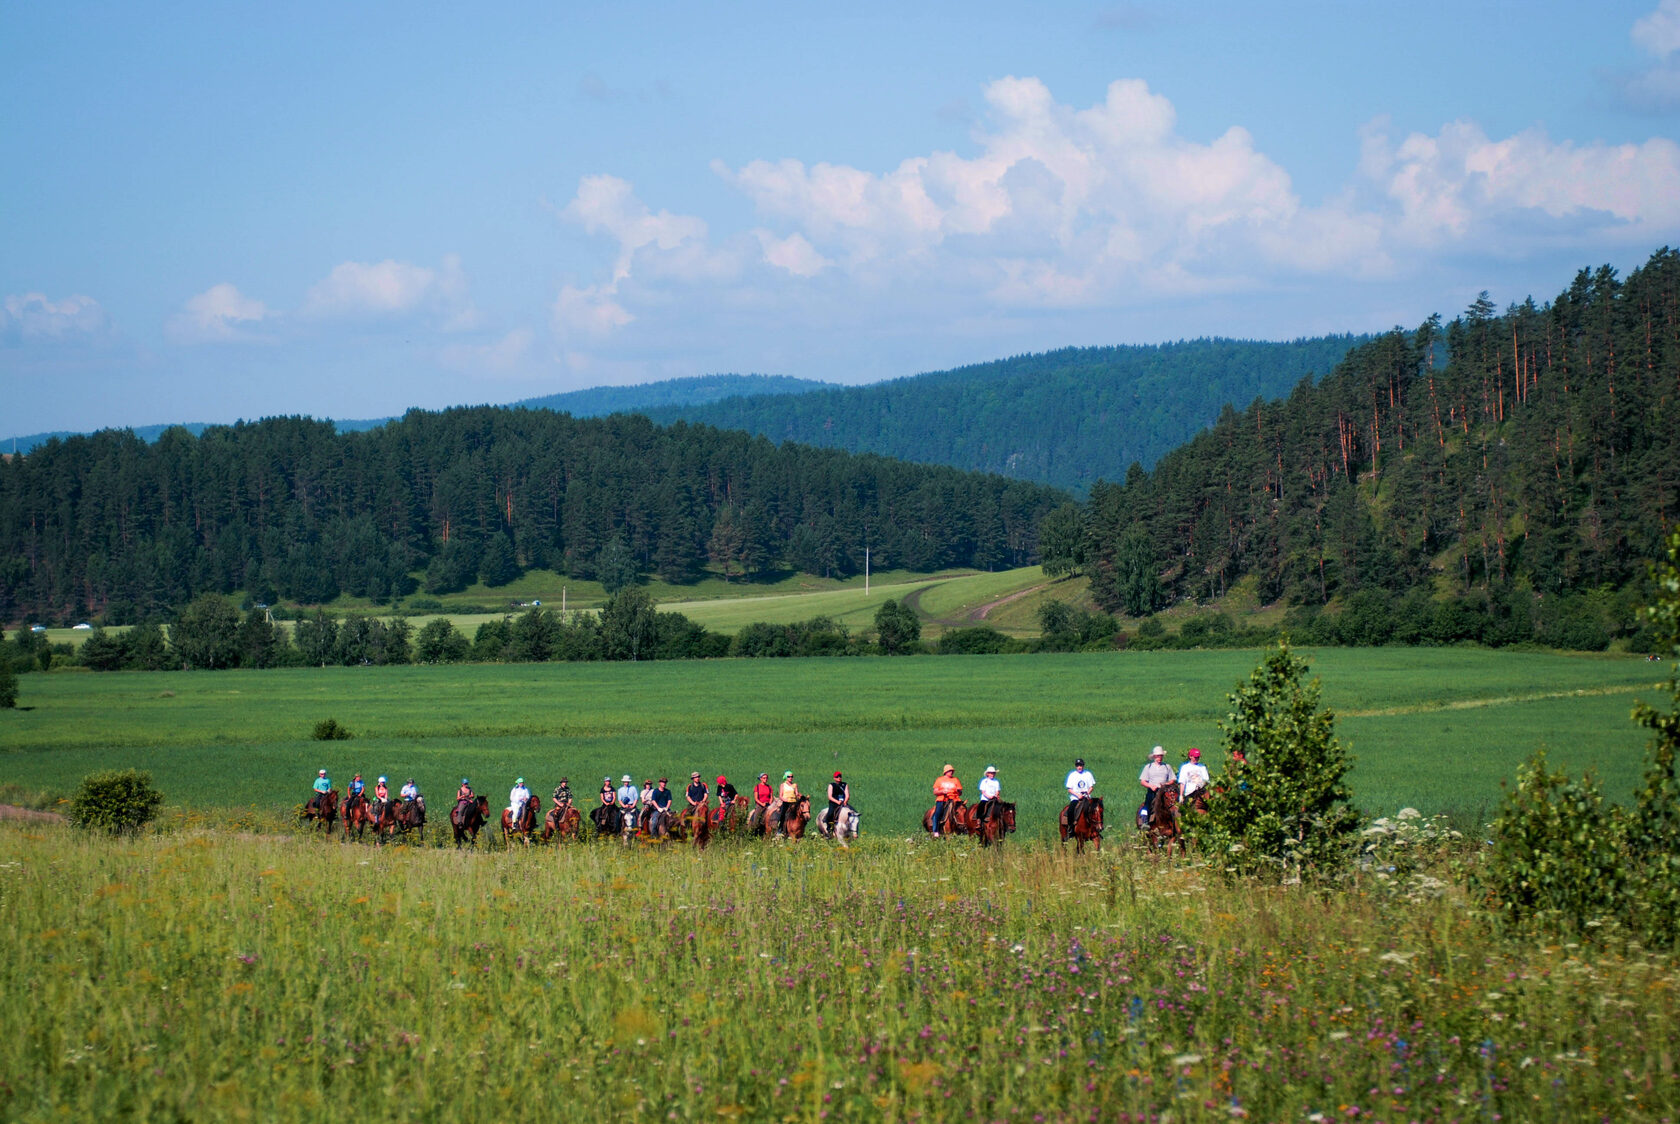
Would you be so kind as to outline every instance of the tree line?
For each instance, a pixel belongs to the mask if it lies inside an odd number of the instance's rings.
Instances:
[[[1216,425],[1163,458],[1151,472],[1134,463],[1120,482],[1096,484],[1087,502],[1057,509],[1040,530],[1046,569],[1088,574],[1096,601],[1107,610],[1143,617],[1176,600],[1215,600],[1246,579],[1264,604],[1286,599],[1310,624],[1327,605],[1341,611],[1351,630],[1383,638],[1400,632],[1512,642],[1568,632],[1573,619],[1596,615],[1612,629],[1632,628],[1633,587],[1680,511],[1680,253],[1664,247],[1624,279],[1608,266],[1580,272],[1566,291],[1544,306],[1528,300],[1499,312],[1485,293],[1450,324],[1433,315],[1412,333],[1397,329],[1358,346],[1319,384],[1303,379],[1288,396],[1224,409]]]
[[[995,473],[1083,492],[1099,479],[1117,479],[1133,461],[1150,464],[1213,422],[1223,404],[1283,392],[1304,376],[1328,372],[1362,337],[1339,335],[1283,342],[1201,339],[1154,345],[1066,348],[863,386],[735,397],[712,403],[643,408],[639,411],[659,422],[691,421],[762,434],[776,441],[793,441]]]
[[[384,604],[418,589],[452,593],[478,580],[501,586],[528,568],[544,568],[620,587],[650,573],[672,582],[691,582],[707,571],[740,578],[784,566],[831,577],[863,572],[866,549],[879,565],[921,572],[953,567],[1005,568],[1037,561],[1037,524],[1067,495],[1018,480],[794,445],[688,424],[659,427],[638,415],[581,420],[548,411],[485,407],[410,414],[375,430],[340,434],[327,422],[284,417],[206,429],[199,437],[175,428],[150,445],[122,430],[52,441],[0,465],[0,621],[63,620],[99,616],[108,624],[152,620],[206,592],[246,591],[258,602],[326,603],[345,593]]]

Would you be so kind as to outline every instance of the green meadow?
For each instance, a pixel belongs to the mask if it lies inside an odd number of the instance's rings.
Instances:
[[[67,793],[91,770],[133,766],[151,771],[170,805],[185,809],[288,808],[303,797],[318,766],[342,785],[354,772],[416,778],[433,798],[451,793],[463,775],[498,797],[522,774],[542,793],[566,775],[577,793],[591,792],[604,776],[727,775],[738,784],[789,769],[813,793],[836,768],[848,774],[867,832],[913,832],[938,768],[948,760],[971,785],[987,763],[998,765],[1007,796],[1020,802],[1024,831],[1047,831],[1071,760],[1083,756],[1108,796],[1129,801],[1150,746],[1162,743],[1174,762],[1195,744],[1217,769],[1226,696],[1260,658],[1253,650],[1017,656],[698,661],[631,664],[482,665],[173,673],[54,672],[23,677],[20,710],[0,715],[0,764],[5,780],[31,790]],[[1406,807],[1483,817],[1521,761],[1539,747],[1571,770],[1597,769],[1613,797],[1626,797],[1638,772],[1645,739],[1627,718],[1636,695],[1655,699],[1663,667],[1634,658],[1481,649],[1321,649],[1308,654],[1357,761],[1351,780],[1359,803],[1376,815]],[[351,742],[314,742],[314,723],[330,716],[354,733]]]

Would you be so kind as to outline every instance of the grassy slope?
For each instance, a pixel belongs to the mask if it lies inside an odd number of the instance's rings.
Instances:
[[[8,780],[33,789],[67,790],[97,768],[133,765],[151,769],[172,804],[283,806],[301,798],[318,764],[343,782],[355,771],[417,777],[434,797],[451,791],[463,772],[498,797],[521,772],[542,792],[566,773],[580,792],[593,788],[603,774],[682,775],[694,767],[736,779],[792,767],[809,790],[836,767],[848,771],[870,830],[910,831],[938,767],[949,759],[971,783],[988,760],[997,763],[1032,832],[1046,824],[1071,758],[1084,755],[1108,794],[1128,798],[1149,745],[1217,747],[1227,692],[1253,668],[1257,654],[1240,651],[1041,656],[388,668],[208,673],[49,674],[24,677],[20,711],[0,714],[0,758]],[[1638,659],[1456,649],[1326,649],[1314,653],[1315,668],[1357,756],[1355,794],[1370,809],[1477,810],[1498,801],[1500,783],[1539,745],[1572,770],[1596,766],[1615,796],[1626,796],[1637,773],[1644,738],[1626,717],[1636,693],[1654,697],[1652,667]],[[323,744],[307,740],[313,723],[330,715],[357,733],[355,741]]]

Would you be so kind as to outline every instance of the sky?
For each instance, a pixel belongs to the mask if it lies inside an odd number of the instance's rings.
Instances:
[[[0,434],[299,414],[350,419],[718,372],[782,374],[854,384],[1055,348],[1221,336],[1270,339],[1415,326],[1432,313],[1455,316],[1485,288],[1499,305],[1555,296],[1583,266],[1629,270],[1680,237],[1680,1],[1164,3],[553,3],[0,3]]]

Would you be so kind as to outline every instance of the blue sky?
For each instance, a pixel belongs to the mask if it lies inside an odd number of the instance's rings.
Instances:
[[[349,418],[714,372],[765,372],[856,383],[1053,347],[1223,335],[1270,339],[1406,325],[1461,310],[1485,287],[1499,304],[1554,295],[1582,265],[1629,269],[1680,234],[1680,0],[1582,3],[995,4],[499,4],[493,6],[349,3],[0,5],[0,434],[296,413]]]

